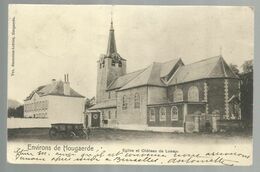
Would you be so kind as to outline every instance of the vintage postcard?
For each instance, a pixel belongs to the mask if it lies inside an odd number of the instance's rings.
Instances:
[[[7,121],[8,131],[7,158],[9,163],[28,164],[107,164],[138,165],[202,165],[225,166],[252,166],[253,152],[252,142],[253,118],[253,70],[254,48],[254,8],[246,6],[127,6],[113,5],[19,5],[13,4],[9,6],[8,39],[8,116]]]

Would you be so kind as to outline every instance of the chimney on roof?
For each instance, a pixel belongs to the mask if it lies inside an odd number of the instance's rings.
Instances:
[[[56,82],[56,79],[52,79],[52,82],[51,82],[53,86]]]
[[[65,95],[69,96],[70,94],[70,89],[69,76],[70,75],[66,74],[64,76],[64,85],[63,83],[64,87],[64,95]]]

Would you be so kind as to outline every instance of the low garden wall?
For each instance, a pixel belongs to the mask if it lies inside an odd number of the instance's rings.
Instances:
[[[8,129],[23,128],[49,128],[51,125],[48,119],[44,118],[7,118],[7,127]]]

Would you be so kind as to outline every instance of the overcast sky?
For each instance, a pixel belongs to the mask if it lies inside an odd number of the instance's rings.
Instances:
[[[9,36],[11,39],[12,23],[12,19],[15,15],[15,75],[10,77],[11,63],[10,45],[9,48],[9,56],[8,97],[22,102],[30,92],[41,85],[48,84],[54,78],[58,80],[63,79],[64,73],[69,73],[70,80],[72,88],[81,94],[87,97],[95,96],[96,88],[96,63],[100,55],[106,52],[111,15],[112,6],[74,5],[11,5],[9,13],[9,25],[10,31]],[[241,66],[244,61],[249,59],[253,59],[253,36],[253,12],[251,8],[247,7],[209,7],[153,6],[113,6],[113,17],[117,49],[120,55],[127,60],[127,72],[129,72],[146,67],[155,61],[162,62],[181,57],[185,64],[191,63],[206,58],[222,54],[227,63],[231,63]]]

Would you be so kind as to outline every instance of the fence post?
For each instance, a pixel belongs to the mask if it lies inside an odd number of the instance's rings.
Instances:
[[[217,116],[216,115],[212,115],[212,132],[217,132],[218,131],[217,126]]]

